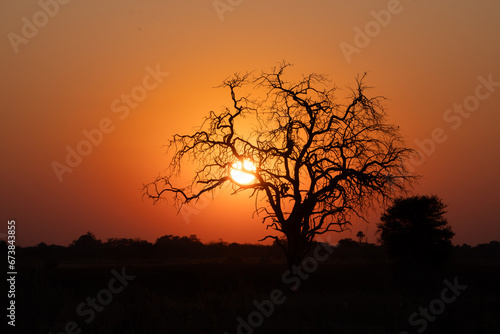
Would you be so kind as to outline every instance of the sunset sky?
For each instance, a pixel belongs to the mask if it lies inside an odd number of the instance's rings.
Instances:
[[[268,233],[259,218],[251,219],[254,201],[243,194],[233,198],[225,191],[179,215],[171,203],[154,204],[141,196],[142,184],[151,181],[168,166],[164,146],[174,133],[192,133],[211,109],[217,111],[229,104],[227,91],[215,87],[234,72],[269,70],[283,60],[294,64],[291,72],[295,74],[325,73],[340,89],[353,84],[357,74],[368,72],[367,83],[375,88],[370,93],[387,97],[385,107],[390,121],[398,125],[408,145],[422,153],[423,161],[413,164],[416,173],[424,176],[412,192],[416,194],[437,194],[448,206],[448,220],[456,234],[453,242],[474,244],[500,240],[499,202],[500,126],[500,2],[496,0],[333,1],[193,0],[189,1],[139,0],[77,1],[57,0],[5,0],[0,4],[1,64],[1,216],[4,222],[1,233],[6,233],[7,220],[16,219],[18,244],[28,246],[42,242],[66,245],[89,230],[102,240],[113,237],[140,238],[152,241],[165,234],[182,235],[196,234],[203,242],[221,239],[229,242],[254,243]],[[366,233],[370,242],[375,242],[376,223],[380,212],[371,214],[371,223],[355,223],[351,232],[333,235],[334,239],[353,237],[360,230]],[[79,148],[89,154],[69,162],[74,166],[58,176],[53,166],[67,165],[68,148],[75,151]],[[94,144],[88,147],[81,143],[93,134]]]

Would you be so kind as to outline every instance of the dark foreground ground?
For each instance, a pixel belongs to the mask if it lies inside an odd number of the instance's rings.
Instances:
[[[31,266],[19,269],[16,285],[16,333],[226,333],[398,333],[402,332],[447,333],[500,333],[500,267],[497,262],[467,262],[449,264],[436,278],[417,272],[399,278],[390,263],[334,261],[322,264],[305,279],[300,279],[301,284],[297,291],[291,292],[289,288],[297,283],[290,274],[284,282],[282,276],[287,270],[283,264],[218,263],[190,264],[61,263],[56,266]],[[265,302],[263,311],[259,311],[254,303],[269,300],[272,290],[274,299],[284,303],[278,305]],[[129,276],[125,281],[126,286],[114,279],[112,269]],[[446,290],[445,278],[452,284],[457,282],[461,286],[456,293]],[[248,324],[241,325],[242,318]],[[93,297],[96,304],[91,308]]]

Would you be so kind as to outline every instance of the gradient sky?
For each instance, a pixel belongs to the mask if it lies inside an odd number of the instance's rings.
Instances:
[[[0,5],[1,109],[1,215],[5,234],[8,219],[16,219],[18,244],[32,245],[42,242],[66,245],[89,230],[103,240],[113,237],[140,238],[152,241],[165,234],[184,235],[196,234],[205,242],[221,238],[227,242],[253,243],[267,234],[259,219],[251,219],[254,201],[246,196],[231,197],[225,192],[191,209],[188,220],[167,203],[155,205],[141,198],[141,187],[165,168],[168,162],[163,147],[174,132],[190,133],[210,110],[218,110],[229,101],[226,90],[212,88],[234,72],[268,70],[282,60],[294,63],[293,74],[324,73],[340,88],[353,83],[357,73],[369,72],[367,83],[375,87],[371,93],[387,97],[386,107],[390,120],[399,125],[409,147],[419,149],[418,143],[426,143],[422,162],[414,170],[423,177],[413,193],[438,195],[449,205],[447,217],[456,235],[453,242],[474,244],[500,240],[498,211],[500,182],[498,174],[500,145],[500,86],[480,87],[480,77],[500,83],[500,2],[496,0],[400,1],[352,1],[242,0],[200,1],[76,0],[55,6],[55,0],[4,0]],[[90,131],[100,126],[107,130],[99,144],[69,173],[63,174],[61,183],[53,169],[53,162],[65,163],[68,146],[74,149],[85,137],[82,131]],[[167,74],[146,82],[150,89],[140,102],[128,106],[120,100],[123,94],[140,93],[145,76],[156,69]],[[373,243],[378,213],[371,214],[372,223],[356,223],[351,230],[335,237],[352,237],[362,229]],[[452,108],[464,103],[473,111],[460,114]],[[343,49],[347,44],[358,49],[347,57]],[[368,39],[355,36],[366,28],[370,29]],[[440,142],[430,145],[433,131]],[[39,12],[44,3],[51,16]],[[29,27],[35,21],[40,27]]]

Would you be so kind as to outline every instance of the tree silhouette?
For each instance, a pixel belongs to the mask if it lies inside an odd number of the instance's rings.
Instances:
[[[174,257],[175,255],[179,256],[187,256],[187,257],[196,255],[202,252],[202,247],[203,245],[196,235],[191,235],[188,237],[184,236],[182,237],[170,235],[166,235],[156,239],[155,246],[161,257]]]
[[[88,257],[93,257],[98,256],[100,252],[102,247],[102,241],[97,239],[93,233],[89,232],[81,236],[70,244],[70,248],[75,249],[77,256]]]
[[[223,81],[221,87],[229,91],[232,105],[219,113],[211,111],[199,131],[189,135],[174,135],[168,146],[173,156],[167,172],[143,187],[144,196],[156,201],[171,196],[179,208],[183,204],[198,200],[201,196],[227,184],[231,186],[234,194],[246,191],[256,198],[255,212],[262,215],[262,223],[286,236],[286,243],[281,242],[279,236],[269,235],[262,239],[273,238],[285,251],[289,265],[298,264],[309,250],[316,235],[332,231],[342,231],[349,228],[349,217],[354,214],[362,217],[374,202],[395,198],[414,179],[405,168],[404,161],[412,151],[406,148],[397,127],[386,123],[384,110],[381,104],[382,97],[367,98],[365,91],[369,88],[363,82],[364,76],[357,78],[355,86],[345,99],[338,98],[328,79],[324,75],[311,74],[296,82],[288,82],[283,75],[290,65],[284,63],[255,77],[252,73],[234,75]],[[186,161],[198,163],[192,182],[182,187],[174,185],[173,177],[178,175]],[[249,184],[241,184],[232,179],[230,173],[236,162],[243,166],[245,161],[251,161],[256,168],[243,171],[254,178]]]
[[[365,237],[365,234],[361,231],[358,231],[356,235],[357,239],[358,237],[359,243],[363,243],[362,242]]]
[[[100,246],[102,243],[100,240],[96,239],[95,235],[91,232],[87,232],[87,233],[81,236],[77,239],[72,242],[71,246],[78,248],[91,248]]]
[[[426,265],[438,264],[447,258],[452,248],[451,240],[454,235],[444,215],[446,206],[441,199],[434,195],[430,196],[416,196],[405,198],[398,198],[394,202],[381,216],[377,231],[380,235],[380,240],[383,245],[386,246],[390,254],[402,263]]]

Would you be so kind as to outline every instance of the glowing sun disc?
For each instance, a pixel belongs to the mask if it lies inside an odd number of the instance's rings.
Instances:
[[[233,180],[237,183],[242,184],[248,184],[255,180],[255,176],[250,173],[256,170],[255,164],[248,160],[244,160],[243,162],[239,161],[233,163],[231,168],[230,175]]]

